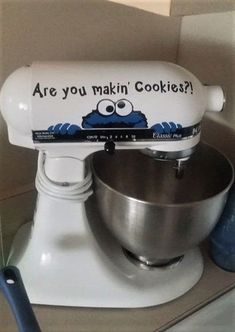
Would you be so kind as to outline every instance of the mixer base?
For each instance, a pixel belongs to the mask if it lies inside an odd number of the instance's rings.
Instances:
[[[192,250],[186,253],[181,261],[177,264],[151,270],[143,270],[131,262],[123,253],[122,249],[107,231],[101,228],[97,218],[92,218],[92,212],[89,216],[89,224],[86,220],[82,204],[66,203],[66,209],[62,201],[52,199],[43,201],[42,197],[37,206],[37,211],[33,228],[31,223],[25,224],[18,232],[13,244],[9,263],[17,265],[20,270],[31,302],[35,304],[89,307],[124,308],[133,308],[154,306],[174,299],[184,294],[197,283],[203,273],[203,262],[201,254],[198,248]],[[48,215],[49,206],[56,214],[56,219],[54,214]]]

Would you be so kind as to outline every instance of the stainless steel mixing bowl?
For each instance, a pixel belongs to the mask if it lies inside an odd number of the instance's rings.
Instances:
[[[176,176],[176,161],[158,161],[136,150],[118,150],[112,156],[102,151],[95,153],[92,160],[92,168],[94,179],[94,193],[98,210],[103,221],[122,246],[141,260],[149,264],[163,264],[174,258],[182,255],[188,250],[196,246],[207,237],[217,222],[225,204],[228,191],[233,181],[233,167],[226,157],[210,146],[201,143],[188,161],[184,163],[184,173],[181,178]]]

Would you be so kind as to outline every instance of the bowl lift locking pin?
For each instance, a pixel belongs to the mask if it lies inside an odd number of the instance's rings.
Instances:
[[[200,139],[200,131],[201,121],[205,111],[221,111],[224,103],[223,90],[218,86],[203,86],[194,75],[177,65],[164,62],[37,62],[31,65],[20,68],[8,77],[1,90],[0,101],[1,111],[7,124],[10,143],[15,145],[39,150],[36,184],[38,195],[33,223],[22,225],[15,238],[9,259],[11,263],[19,267],[31,302],[39,304],[93,307],[145,307],[167,302],[185,293],[199,280],[203,270],[203,262],[199,249],[194,249],[186,253],[183,260],[173,266],[148,270],[139,268],[126,257],[117,241],[108,233],[101,232],[97,216],[92,228],[87,217],[84,203],[92,193],[92,177],[88,164],[89,154],[104,149],[111,153],[116,149],[142,149],[152,157],[160,159],[174,159],[179,163],[175,170],[179,177],[182,171],[182,162],[190,156]]]

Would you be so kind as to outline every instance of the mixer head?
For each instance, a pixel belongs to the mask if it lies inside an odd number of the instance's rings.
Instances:
[[[217,86],[203,86],[195,76],[178,65],[164,62],[67,62],[59,63],[55,62],[37,63],[16,70],[6,81],[2,88],[0,101],[2,114],[7,122],[10,142],[13,144],[64,155],[75,155],[83,159],[92,152],[105,148],[107,152],[111,153],[117,148],[145,149],[145,153],[159,159],[178,159],[187,158],[192,153],[200,138],[201,122],[205,111],[219,111],[223,109],[224,97],[222,89]]]

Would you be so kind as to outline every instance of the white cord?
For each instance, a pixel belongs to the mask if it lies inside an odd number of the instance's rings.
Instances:
[[[39,193],[43,193],[51,196],[58,199],[75,200],[81,202],[85,202],[93,192],[91,187],[92,183],[92,175],[89,167],[87,171],[87,174],[83,180],[73,184],[69,183],[60,183],[50,180],[47,176],[45,172],[45,153],[39,150],[38,163],[38,167],[36,179],[36,187]],[[59,158],[61,157],[56,157]]]

